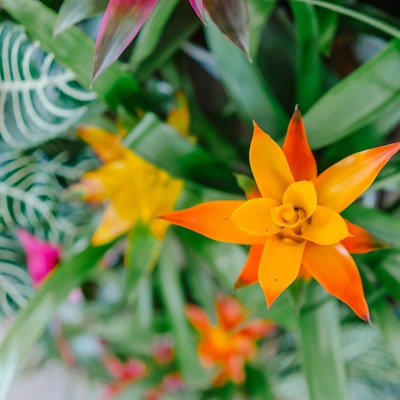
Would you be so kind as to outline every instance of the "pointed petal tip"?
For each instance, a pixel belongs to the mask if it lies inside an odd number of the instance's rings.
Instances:
[[[297,105],[296,103],[292,118],[297,122],[302,120],[302,115],[300,111],[298,103]]]

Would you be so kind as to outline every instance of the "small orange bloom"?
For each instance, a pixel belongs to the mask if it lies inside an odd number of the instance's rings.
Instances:
[[[368,306],[365,300],[360,276],[355,263],[349,252],[363,252],[373,250],[376,246],[368,232],[342,218],[339,214],[362,194],[371,184],[383,167],[400,148],[400,142],[352,154],[318,175],[315,159],[308,144],[300,112],[296,109],[290,123],[282,149],[264,132],[255,124],[250,149],[250,164],[257,187],[250,194],[247,201],[236,200],[207,202],[197,206],[164,215],[160,218],[200,233],[215,240],[251,245],[248,259],[236,283],[236,287],[259,282],[269,306],[298,277],[313,277],[330,293],[350,306],[357,315],[366,321],[370,320]]]
[[[217,371],[213,383],[217,386],[224,384],[227,380],[238,384],[242,383],[245,378],[244,366],[246,361],[254,359],[256,352],[256,341],[270,332],[274,329],[274,325],[269,322],[261,320],[256,320],[249,322],[246,318],[246,312],[238,301],[232,298],[226,297],[219,297],[216,302],[217,325],[213,325],[210,321],[206,313],[200,308],[194,305],[188,305],[186,309],[186,313],[191,323],[200,334],[200,341],[198,345],[198,352],[201,360],[204,366],[209,368],[216,367]]]

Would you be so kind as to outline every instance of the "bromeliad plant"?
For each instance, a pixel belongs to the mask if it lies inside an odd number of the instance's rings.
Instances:
[[[363,291],[362,282],[356,265],[349,253],[361,247],[372,250],[372,246],[365,242],[366,236],[362,228],[349,223],[339,214],[360,196],[371,184],[382,168],[400,148],[400,143],[391,144],[351,155],[317,175],[316,161],[308,144],[301,115],[297,107],[290,122],[282,149],[255,123],[250,149],[250,164],[257,187],[248,200],[225,200],[210,202],[161,216],[164,220],[195,231],[215,240],[251,245],[249,256],[236,282],[236,287],[248,285],[259,282],[263,290],[268,307],[298,278],[314,278],[330,293],[347,304],[361,318],[370,323],[370,315]]]

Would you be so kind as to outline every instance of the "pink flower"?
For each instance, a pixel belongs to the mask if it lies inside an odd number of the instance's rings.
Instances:
[[[36,287],[44,280],[60,261],[60,251],[59,247],[39,239],[27,231],[21,228],[17,230],[17,236],[23,248],[26,255],[28,271],[31,277],[34,286]]]

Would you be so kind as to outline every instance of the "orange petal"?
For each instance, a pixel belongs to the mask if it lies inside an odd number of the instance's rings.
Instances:
[[[369,252],[375,250],[381,249],[387,247],[388,245],[387,243],[381,242],[373,237],[367,230],[345,219],[349,232],[352,236],[349,237],[343,240],[342,243],[346,248],[348,252],[356,254],[360,254]]]
[[[263,251],[264,245],[252,245],[250,248],[247,260],[243,268],[234,285],[235,289],[256,283],[258,280],[258,271],[260,263],[261,257]]]
[[[293,176],[296,181],[305,180],[313,180],[317,175],[317,165],[313,154],[308,143],[301,114],[296,105],[295,111],[290,121],[282,149],[289,164]]]
[[[288,238],[282,240],[277,234],[268,238],[262,254],[258,275],[259,282],[263,290],[266,300],[268,306],[271,306],[277,297],[297,278],[306,241],[298,242]]]
[[[397,153],[400,149],[400,142],[356,153],[347,157],[330,167],[317,177],[314,182],[315,184],[319,204],[326,206],[338,212],[342,211],[361,195],[372,183],[380,171],[393,155]]]
[[[343,218],[337,213],[326,207],[318,205],[314,213],[310,219],[310,224],[308,221],[304,223],[301,229],[301,237],[312,242],[322,245],[332,245],[337,243],[349,236],[347,226]]]
[[[280,231],[282,228],[276,225],[273,220],[270,212],[272,208],[279,206],[279,204],[276,200],[269,198],[257,198],[255,199],[246,201],[232,213],[231,220],[236,227],[245,232],[251,235],[261,236],[274,234]]]
[[[370,317],[367,303],[364,296],[361,278],[356,265],[353,259],[342,244],[330,246],[322,246],[308,243],[304,252],[303,259],[304,265],[314,278],[323,286],[325,290],[345,303],[361,318],[370,323]]]
[[[241,334],[243,334],[255,340],[259,339],[267,335],[276,329],[276,327],[274,323],[269,321],[263,320],[256,320],[249,322],[245,327],[238,332]]]
[[[212,239],[224,242],[228,242],[242,244],[262,244],[265,240],[265,236],[261,237],[247,234],[235,226],[230,219],[233,212],[246,201],[236,200],[223,200],[208,202],[192,207],[163,215],[159,217],[172,223],[194,231]]]
[[[124,156],[124,149],[122,145],[121,140],[122,139],[120,135],[114,134],[100,128],[91,126],[84,126],[80,128],[79,127],[78,132],[79,136],[89,144],[93,150],[102,161],[105,162],[111,161]]]
[[[207,331],[210,327],[211,326],[210,321],[208,316],[203,309],[200,308],[192,304],[188,304],[185,308],[185,313],[188,319],[193,326],[198,332],[203,333]]]
[[[317,198],[315,188],[313,184],[309,181],[303,181],[299,181],[292,184],[287,188],[283,196],[283,204],[291,204],[295,208],[304,210],[306,217],[309,217],[315,210],[317,206]]]
[[[216,302],[216,311],[219,324],[222,326],[224,330],[230,330],[241,324],[246,318],[246,314],[243,308],[239,302],[231,297],[219,297]]]
[[[254,126],[253,137],[251,142],[249,155],[251,168],[258,187],[263,197],[272,198],[281,202],[283,194],[286,189],[294,180],[285,156],[278,144],[267,134],[254,122]]]
[[[91,240],[93,245],[98,246],[102,245],[109,242],[119,236],[125,233],[134,225],[128,220],[120,216],[120,215],[116,210],[113,204],[110,204],[106,209],[101,220],[100,224],[93,235]]]

